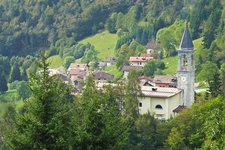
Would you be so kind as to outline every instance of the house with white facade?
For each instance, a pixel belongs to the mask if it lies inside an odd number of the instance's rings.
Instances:
[[[155,59],[152,57],[143,57],[137,56],[133,56],[129,58],[129,62],[130,66],[140,66],[144,67],[145,64],[149,61]]]
[[[134,70],[138,71],[144,68],[141,66],[129,66],[125,65],[125,67],[124,65],[122,69],[123,73],[123,78],[127,78],[128,75],[130,71]]]
[[[88,65],[86,64],[78,64],[72,63],[69,67],[67,71],[67,73],[73,85],[78,88],[79,87],[81,86],[81,82],[82,84],[83,82],[89,74],[88,69]]]

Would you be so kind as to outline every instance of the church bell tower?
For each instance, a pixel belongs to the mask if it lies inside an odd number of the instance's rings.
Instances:
[[[195,72],[194,53],[194,48],[191,37],[189,31],[187,23],[183,34],[178,51],[178,69],[177,74],[178,84],[178,88],[182,90],[182,98],[180,102],[180,105],[183,105],[189,108],[192,104],[194,101],[194,90]]]

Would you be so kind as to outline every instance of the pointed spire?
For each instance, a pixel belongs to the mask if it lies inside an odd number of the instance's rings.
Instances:
[[[188,27],[188,23],[186,23],[186,27],[183,34],[182,39],[180,43],[180,45],[179,49],[182,49],[193,50],[194,47],[192,41],[189,31]]]

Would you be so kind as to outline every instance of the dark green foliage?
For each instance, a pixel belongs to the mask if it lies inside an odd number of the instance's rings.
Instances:
[[[125,107],[125,114],[128,118],[132,120],[138,117],[139,113],[138,108],[138,95],[141,95],[141,91],[139,83],[138,76],[137,72],[134,70],[130,72],[129,71],[128,78],[128,83],[126,84],[125,91],[125,104],[124,109]]]
[[[9,84],[9,89],[12,90],[16,90],[18,94],[19,99],[26,99],[30,97],[31,96],[31,92],[28,86],[28,83],[25,81],[17,81],[17,80]]]
[[[211,1],[210,5],[209,3],[209,8],[211,12],[204,26],[203,39],[204,44],[203,44],[205,48],[210,48],[211,43],[212,43],[215,38],[215,36],[217,32],[216,32],[219,26],[217,25],[219,25],[219,21],[221,16],[221,7],[220,0],[213,0],[215,1]]]
[[[87,63],[92,62],[97,63],[98,60],[97,55],[97,51],[96,51],[94,46],[91,46],[90,49],[87,50],[84,56],[81,61],[84,63]]]
[[[137,119],[135,123],[137,132],[136,134],[137,138],[137,146],[139,149],[146,150],[152,150],[156,149],[157,140],[159,140],[160,139],[156,139],[157,127],[158,123],[154,116],[150,115],[150,113],[149,113],[141,116]]]
[[[0,55],[0,73],[4,72],[6,74],[10,74],[10,58]]]
[[[209,83],[209,90],[210,92],[213,97],[216,97],[221,94],[221,80],[219,74],[220,73],[215,73],[217,74],[214,74],[213,78]]]
[[[67,56],[64,58],[63,65],[65,68],[68,68],[71,63],[74,63],[75,60],[73,56]]]
[[[151,77],[153,77],[157,69],[157,65],[155,61],[151,61],[147,62],[143,69],[144,76],[145,75]]]
[[[22,80],[18,86],[17,90],[19,98],[24,99],[22,100],[29,98],[31,96],[31,92],[28,86],[27,82],[23,81]]]
[[[6,78],[4,74],[5,73],[1,73],[0,78],[0,94],[1,94],[5,93],[8,89]]]
[[[0,149],[5,150],[10,149],[8,143],[7,143],[9,139],[10,136],[14,136],[13,133],[14,133],[16,116],[17,112],[16,113],[15,105],[11,103],[8,103],[6,106],[5,112],[3,112],[3,114],[0,120]]]
[[[71,141],[71,133],[70,129],[72,128],[70,122],[71,116],[71,105],[72,99],[69,88],[65,84],[60,81],[58,81],[53,77],[49,76],[47,60],[46,56],[42,56],[41,60],[38,64],[40,71],[36,74],[31,76],[30,81],[30,86],[32,93],[31,97],[25,104],[24,108],[25,112],[17,116],[15,128],[15,132],[13,132],[13,136],[9,136],[9,140],[8,142],[13,149],[68,149],[72,145]]]
[[[209,101],[202,105],[200,104],[195,104],[192,108],[188,110],[184,110],[178,117],[173,120],[172,119],[173,125],[173,127],[167,141],[169,150],[170,149],[215,149],[224,149],[225,145],[224,136],[225,131],[224,124],[224,109],[225,105],[224,104],[224,100],[220,97],[217,98],[210,101]]]
[[[166,69],[165,68],[165,63],[163,62],[158,62],[157,67],[162,70]]]
[[[126,138],[127,130],[127,126],[126,121],[122,119],[122,115],[119,110],[120,106],[116,98],[118,95],[112,87],[108,87],[104,92],[96,89],[94,82],[92,78],[88,78],[86,82],[86,87],[80,99],[76,102],[75,115],[74,119],[75,131],[77,132],[77,136],[74,137],[76,142],[74,146],[75,149],[120,149],[123,143]]]
[[[112,16],[108,18],[105,25],[107,30],[111,33],[115,33],[116,31],[116,25],[117,19],[117,15],[118,14],[114,13],[111,15]]]
[[[221,94],[224,98],[225,96],[225,64],[224,62],[221,66],[220,72],[221,71],[220,77],[221,83],[221,91],[222,93]]]
[[[12,82],[17,80],[20,81],[21,79],[21,74],[19,66],[17,64],[13,66],[10,74],[9,82]]]
[[[69,65],[77,59],[78,59],[82,58],[82,60],[84,59],[85,62],[97,60],[96,57],[97,57],[97,53],[93,46],[89,43],[85,44],[75,43],[70,39],[66,39],[68,40],[61,40],[57,41],[55,45],[51,47],[53,48],[51,49],[57,49],[59,52],[60,57],[63,58],[63,66],[66,68],[68,68]],[[93,53],[93,58],[92,56]]]
[[[39,50],[43,48],[47,48],[58,40],[69,37],[76,41],[95,33],[100,29],[102,29],[107,18],[110,13],[116,11],[126,11],[134,2],[118,0],[114,2],[108,1],[101,2],[97,0],[91,1],[82,0],[80,1],[69,0],[65,2],[64,0],[60,0],[48,2],[30,0],[29,2],[22,1],[16,2],[18,1],[1,1],[0,3],[1,13],[0,17],[2,21],[1,29],[1,40],[0,53],[8,56],[17,55],[34,54]]]

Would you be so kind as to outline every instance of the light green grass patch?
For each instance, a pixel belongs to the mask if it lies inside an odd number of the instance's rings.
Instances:
[[[23,107],[24,103],[22,100],[18,100],[20,101],[10,102],[0,102],[0,119],[6,110],[8,104],[11,103],[15,104],[16,109],[17,111],[21,109]]]
[[[113,66],[106,67],[105,70],[107,72],[114,75],[114,79],[119,79],[121,76],[122,78],[123,72],[118,70],[116,66],[117,65],[111,65]]]
[[[205,57],[206,59],[209,51],[206,49],[205,50],[202,44],[203,40],[202,42],[203,38],[200,38],[193,41],[193,42],[195,50],[195,60],[197,64],[200,56],[204,59],[202,60],[205,60]]]
[[[178,61],[178,56],[174,56],[176,57],[168,57],[163,59],[162,61],[165,63],[166,69],[162,70],[163,74],[168,75],[173,75],[177,73]]]
[[[15,103],[16,107],[16,109],[18,109],[22,107],[23,105],[23,101],[18,101],[18,95],[16,90],[10,90],[8,91],[4,94],[0,95],[0,117],[2,116],[4,111],[6,110],[8,103]]]
[[[48,63],[49,61],[50,65],[49,67],[52,68],[57,68],[61,67],[63,63],[63,59],[58,55],[53,55],[55,56],[52,56],[48,58]]]
[[[0,102],[3,101],[13,101],[18,99],[18,95],[16,90],[9,90],[4,94],[0,95]]]
[[[144,21],[140,21],[138,24],[139,26],[144,27],[148,26],[148,22]]]
[[[116,34],[112,34],[107,31],[105,31],[100,33],[99,33],[95,35],[84,39],[85,40],[80,41],[80,43],[84,44],[89,43],[93,45],[94,45],[95,48],[99,54],[98,53],[98,57],[102,60],[107,57],[111,56],[115,56],[114,51],[117,41],[118,38]]]

